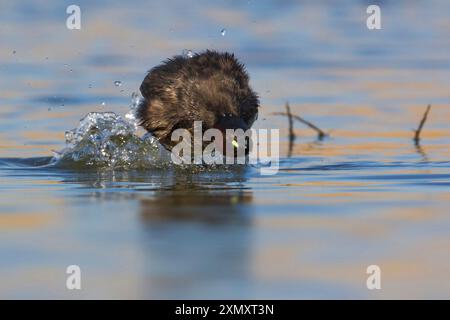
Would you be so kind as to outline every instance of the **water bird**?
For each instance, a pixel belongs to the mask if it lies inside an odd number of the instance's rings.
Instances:
[[[202,131],[212,128],[219,129],[225,138],[225,129],[241,129],[245,131],[250,128],[257,118],[259,105],[259,98],[249,85],[249,76],[243,64],[242,65],[232,53],[207,50],[203,52],[190,55],[178,55],[168,59],[148,72],[140,87],[143,98],[137,109],[136,114],[139,124],[156,137],[163,146],[170,151],[179,141],[171,141],[171,133],[176,129],[182,128],[188,130],[192,135],[194,130],[194,121],[202,121]],[[232,146],[237,147],[235,140]]]

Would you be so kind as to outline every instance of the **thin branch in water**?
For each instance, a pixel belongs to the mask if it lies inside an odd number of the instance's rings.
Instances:
[[[294,140],[295,138],[295,134],[293,130],[293,116],[291,112],[290,107],[288,103],[287,102],[285,106],[286,110],[286,113],[288,117],[289,123],[289,136],[290,140]]]
[[[291,157],[293,148],[294,141],[296,137],[293,128],[293,120],[292,115],[289,104],[287,102],[285,106],[288,118],[289,124],[289,142],[288,157]]]
[[[416,143],[418,144],[415,144],[415,146],[417,153],[421,155],[423,163],[424,162],[428,162],[429,160],[427,155],[425,151],[420,144]]]
[[[312,123],[308,121],[297,115],[291,114],[290,111],[289,104],[286,104],[288,110],[289,107],[289,109],[288,113],[279,112],[271,113],[271,115],[275,115],[288,116],[289,118],[293,118],[297,120],[306,125],[312,129],[317,132],[319,141],[320,140],[323,140],[323,138],[329,135]]]
[[[420,144],[420,135],[424,125],[427,119],[429,113],[431,109],[431,105],[428,105],[426,110],[421,120],[417,129],[413,131],[415,132],[414,141],[416,146]]]
[[[317,132],[319,140],[321,140],[329,134],[326,133],[322,130],[310,122],[304,119],[299,116],[293,115],[294,118],[299,121],[303,123],[309,127]]]

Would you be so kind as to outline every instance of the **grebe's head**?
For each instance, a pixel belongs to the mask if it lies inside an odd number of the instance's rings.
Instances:
[[[231,114],[223,114],[216,123],[213,128],[218,129],[222,133],[223,141],[218,143],[217,147],[222,154],[228,156],[234,156],[234,157],[248,154],[250,150],[249,136],[245,136],[246,132],[250,127],[241,117]],[[228,154],[228,152],[233,152],[233,155]]]

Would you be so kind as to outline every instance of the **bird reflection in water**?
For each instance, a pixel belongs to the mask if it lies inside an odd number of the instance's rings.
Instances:
[[[188,184],[178,182],[169,189],[165,189],[157,192],[152,198],[146,199],[142,199],[140,203],[140,212],[143,220],[148,222],[179,221],[193,221],[209,223],[219,223],[244,222],[245,218],[245,205],[251,203],[252,199],[252,195],[251,191],[243,189],[242,186],[227,187],[226,185],[221,186],[215,185],[211,188],[193,183]]]
[[[174,184],[157,192],[151,198],[140,200],[140,216],[142,223],[142,238],[140,242],[143,246],[144,260],[143,266],[146,280],[142,284],[143,295],[150,298],[175,299],[189,297],[193,299],[213,297],[218,298],[244,297],[246,290],[242,285],[250,275],[250,243],[252,230],[250,220],[250,211],[252,199],[252,191],[243,187],[243,178],[236,177],[216,182],[203,182],[185,177],[175,177]]]

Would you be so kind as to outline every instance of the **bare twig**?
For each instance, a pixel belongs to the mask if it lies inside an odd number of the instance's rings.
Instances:
[[[290,140],[294,140],[295,138],[295,134],[293,130],[293,119],[289,104],[287,102],[285,106],[286,110],[286,113],[288,117],[289,123],[289,136]]]
[[[289,142],[288,157],[291,157],[293,148],[294,141],[296,137],[293,128],[293,120],[292,115],[289,104],[287,102],[285,106],[288,118],[289,124]]]
[[[431,109],[431,105],[428,105],[426,110],[421,120],[417,129],[413,131],[416,133],[415,134],[414,139],[415,144],[417,147],[420,143],[420,135],[424,125],[427,119],[430,109]]]
[[[429,160],[427,155],[425,151],[420,144],[415,144],[415,148],[417,152],[417,153],[421,155],[423,163],[424,162],[428,162]]]
[[[275,115],[288,116],[291,123],[291,119],[293,118],[297,120],[306,125],[317,132],[318,136],[318,139],[321,140],[328,135],[322,130],[310,122],[297,115],[292,114],[290,111],[289,105],[287,102],[286,107],[288,111],[287,113],[279,112],[271,113],[271,115]]]

